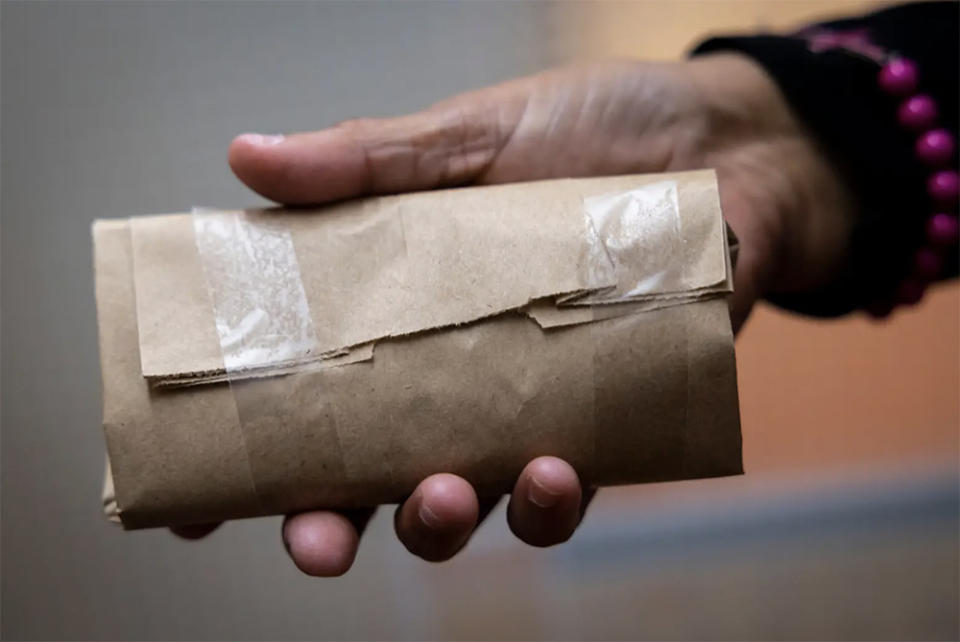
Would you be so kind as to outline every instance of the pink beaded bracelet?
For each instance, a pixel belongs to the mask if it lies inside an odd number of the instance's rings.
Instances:
[[[934,210],[926,222],[926,244],[916,251],[910,274],[899,284],[893,300],[879,302],[869,307],[868,312],[876,318],[885,318],[897,305],[913,305],[921,300],[928,285],[942,274],[944,257],[960,241],[960,224],[956,211],[960,189],[960,175],[955,168],[949,166],[956,149],[955,137],[945,129],[936,127],[939,114],[938,106],[932,96],[916,93],[919,82],[919,72],[915,62],[902,57],[894,56],[888,58],[879,73],[878,84],[884,92],[902,100],[897,111],[898,123],[907,130],[919,133],[914,150],[917,160],[931,168],[932,172],[927,181],[927,192]]]

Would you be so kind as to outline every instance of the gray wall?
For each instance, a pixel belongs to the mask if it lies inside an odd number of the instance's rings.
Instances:
[[[190,546],[163,532],[122,533],[101,518],[98,507],[103,460],[89,225],[94,218],[180,210],[197,204],[243,206],[261,202],[232,178],[224,158],[231,136],[246,131],[278,132],[315,129],[349,117],[387,115],[413,110],[453,93],[542,68],[542,4],[452,3],[3,2],[2,9],[2,572],[4,637],[101,638],[324,637],[404,635],[401,616],[371,619],[364,603],[372,600],[388,611],[396,590],[387,584],[377,556],[399,557],[401,546],[390,539],[388,518],[376,522],[355,573],[336,584],[309,581],[297,574],[281,550],[277,518],[233,524],[205,542]]]

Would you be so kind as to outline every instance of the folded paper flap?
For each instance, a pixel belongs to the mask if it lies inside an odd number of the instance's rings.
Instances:
[[[223,361],[213,309],[195,242],[192,218],[189,214],[139,217],[130,219],[130,229],[141,365],[145,377],[223,371]]]
[[[417,193],[353,201],[310,211],[272,210],[144,217],[132,219],[132,244],[142,371],[147,378],[189,379],[192,374],[286,366],[380,339],[465,323],[522,307],[534,300],[571,294],[576,302],[603,303],[709,288],[727,281],[725,241],[714,172],[707,170],[672,174],[559,180]],[[591,199],[601,198],[628,204],[602,220],[589,214]],[[255,327],[259,342],[250,340],[246,327]],[[676,208],[663,207],[663,198],[673,198]],[[235,343],[245,347],[240,353],[225,349]],[[647,259],[625,260],[641,252]],[[643,271],[662,271],[653,279]],[[644,185],[657,192],[645,196]],[[282,308],[285,319],[274,318]],[[274,339],[265,348],[262,338]]]

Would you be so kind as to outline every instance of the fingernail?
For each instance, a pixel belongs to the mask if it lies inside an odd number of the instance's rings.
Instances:
[[[421,522],[430,529],[437,529],[441,524],[441,520],[433,510],[432,511],[425,499],[421,499],[418,509],[418,516]]]
[[[284,141],[285,137],[282,135],[269,135],[254,133],[246,133],[236,137],[240,140],[252,145],[261,146],[270,146],[278,144]]]
[[[555,506],[561,500],[561,494],[552,491],[544,485],[535,477],[531,477],[528,485],[527,496],[528,500],[537,507],[545,509]]]

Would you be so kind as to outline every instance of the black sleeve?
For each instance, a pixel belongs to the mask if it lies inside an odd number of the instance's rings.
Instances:
[[[898,285],[912,273],[915,252],[926,242],[927,218],[944,204],[935,204],[928,194],[927,181],[933,170],[917,161],[914,150],[918,134],[898,125],[897,109],[903,99],[882,92],[877,78],[883,63],[899,56],[914,61],[919,71],[917,93],[931,94],[939,108],[938,128],[947,128],[956,140],[959,108],[958,99],[960,16],[958,2],[930,2],[898,6],[860,17],[814,24],[792,35],[759,35],[711,38],[698,46],[692,55],[732,49],[752,57],[771,74],[794,111],[826,148],[859,200],[859,218],[850,243],[848,264],[831,284],[818,292],[769,296],[770,300],[782,307],[818,316],[833,316],[893,299]],[[939,278],[956,277],[958,270],[957,244],[942,249],[944,266]],[[956,148],[946,169],[957,170]],[[956,203],[946,205],[948,213],[956,214]]]

